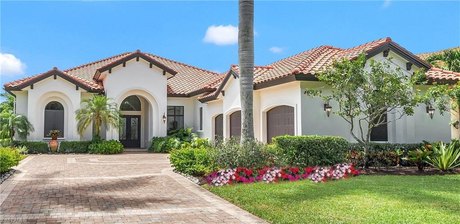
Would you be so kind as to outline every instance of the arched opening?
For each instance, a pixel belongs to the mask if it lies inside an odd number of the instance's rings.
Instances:
[[[284,135],[294,135],[295,133],[294,107],[288,106],[277,106],[267,111],[267,142],[270,143],[273,137]]]
[[[230,115],[230,137],[239,138],[241,135],[241,111],[236,111],[231,114]]]
[[[53,130],[59,130],[59,134],[58,137],[64,138],[64,108],[62,104],[56,101],[51,101],[45,106],[44,119],[44,137],[50,137],[50,131]]]
[[[119,139],[122,144],[127,148],[137,148],[144,147],[143,140],[147,139],[146,133],[148,133],[148,128],[145,124],[148,119],[147,112],[148,108],[146,105],[147,101],[135,95],[132,95],[125,98],[120,104],[121,122],[119,129]]]
[[[214,139],[218,140],[223,139],[223,114],[218,114],[214,119]]]

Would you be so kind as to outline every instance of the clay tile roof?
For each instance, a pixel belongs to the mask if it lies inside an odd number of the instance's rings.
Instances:
[[[426,74],[427,77],[430,81],[434,82],[451,83],[457,83],[459,80],[460,82],[460,73],[458,72],[454,72],[437,68],[433,67],[427,71]]]
[[[151,54],[141,52],[138,50],[134,52],[128,52],[85,64],[62,71],[60,75],[79,84],[86,89],[89,89],[93,91],[103,91],[102,83],[94,80],[94,75],[101,69],[116,65],[121,61],[134,55],[138,55],[141,57],[146,57],[147,60],[154,62],[168,70],[174,76],[168,79],[168,94],[174,96],[189,96],[199,94],[203,92],[215,90],[217,84],[219,80],[222,80],[223,75],[179,62],[175,61]],[[5,89],[10,90],[18,90],[24,86],[41,80],[49,75],[49,71],[48,72],[28,77],[5,84]]]

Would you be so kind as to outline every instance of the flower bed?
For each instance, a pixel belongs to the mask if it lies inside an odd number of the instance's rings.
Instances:
[[[225,169],[214,172],[207,176],[206,179],[209,185],[220,186],[237,183],[246,183],[261,182],[272,183],[280,181],[295,181],[308,179],[314,182],[325,182],[329,180],[337,180],[359,175],[359,173],[352,164],[338,164],[331,167],[307,167],[303,168],[295,167],[286,167],[282,168],[274,167],[267,167],[257,170],[241,167],[234,169]]]

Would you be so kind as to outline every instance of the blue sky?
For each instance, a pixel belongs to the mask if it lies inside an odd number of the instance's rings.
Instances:
[[[124,52],[138,49],[214,71],[224,72],[230,65],[238,62],[237,47],[234,37],[238,19],[237,1],[215,2],[206,1],[198,2],[109,2],[105,1],[61,2],[19,2],[1,1],[0,48],[2,64],[1,79],[2,84],[16,79],[46,71],[55,66],[64,69]],[[460,45],[460,1],[409,1],[384,0],[367,2],[361,1],[306,1],[276,2],[270,1],[256,2],[255,15],[255,56],[256,64],[263,65],[308,49],[322,45],[331,45],[345,48],[383,37],[390,36],[395,41],[414,53],[435,51]]]

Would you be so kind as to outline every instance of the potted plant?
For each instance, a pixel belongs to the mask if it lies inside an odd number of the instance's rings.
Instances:
[[[59,133],[60,135],[60,130],[50,130],[49,135],[50,137],[51,135],[51,141],[49,143],[49,147],[51,152],[53,153],[57,152],[58,146],[59,148],[59,144],[57,140]]]

